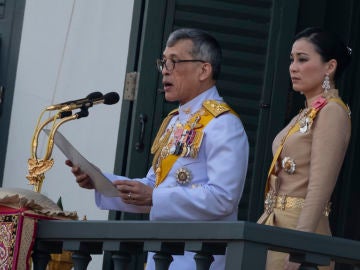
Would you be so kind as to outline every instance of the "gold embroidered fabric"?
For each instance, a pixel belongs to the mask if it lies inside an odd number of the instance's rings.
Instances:
[[[30,268],[29,261],[31,253],[31,248],[33,244],[36,221],[35,219],[24,214],[22,210],[16,210],[0,206],[0,236],[1,240],[0,245],[0,269],[13,270],[26,270]]]
[[[305,199],[304,198],[296,197],[292,197],[285,195],[276,195],[272,192],[271,191],[266,194],[264,209],[265,208],[266,213],[268,214],[272,213],[274,208],[284,210],[291,208],[303,208],[304,206]],[[329,216],[331,208],[331,202],[329,202],[324,206],[323,215],[325,216]]]

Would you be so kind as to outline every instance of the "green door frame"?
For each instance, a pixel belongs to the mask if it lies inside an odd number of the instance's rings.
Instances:
[[[248,220],[252,221],[256,221],[263,211],[264,189],[268,171],[272,157],[272,141],[278,131],[283,128],[286,117],[286,110],[288,99],[289,77],[288,68],[289,58],[288,53],[291,47],[291,42],[288,38],[293,36],[295,32],[299,1],[273,1],[272,22],[270,28],[269,41],[263,88],[263,94],[262,99],[259,105],[262,112],[260,114],[258,136],[256,140],[255,164],[251,187],[249,207]]]
[[[3,90],[1,98],[2,102],[0,105],[0,186],[2,186],[5,163],[9,129],[11,116],[11,112],[13,100],[16,75],[18,58],[22,29],[25,6],[26,0],[2,0],[0,3],[0,39],[1,43],[0,52],[0,85]]]
[[[156,94],[159,76],[155,63],[155,59],[159,57],[161,53],[162,44],[164,22],[163,18],[158,14],[164,14],[167,5],[166,0],[152,1],[141,1],[135,1],[134,11],[136,15],[133,20],[132,39],[130,42],[130,49],[133,44],[140,44],[136,51],[130,54],[128,63],[127,72],[137,71],[137,78],[136,93],[141,93],[142,97],[133,101],[123,101],[123,109],[120,124],[119,135],[121,140],[118,144],[115,171],[117,173],[131,177],[142,177],[148,169],[151,143],[151,137],[153,130],[153,125],[152,116],[155,110],[155,100],[154,93]],[[141,116],[145,116],[145,127],[143,137],[143,143],[144,147],[131,151],[135,149],[141,134],[139,128]],[[126,170],[128,164],[133,162],[136,165]],[[127,145],[127,151],[123,151],[123,145]],[[138,11],[143,10],[143,16]],[[138,63],[138,59],[142,59],[142,61]],[[125,130],[129,127],[129,132]],[[136,161],[144,160],[140,163]],[[136,33],[142,34],[136,36]],[[123,144],[126,140],[127,144]],[[123,110],[126,110],[124,115]]]
[[[167,0],[161,0],[154,1],[148,0],[134,0],[133,14],[129,44],[129,49],[126,72],[129,73],[136,72],[136,84],[135,99],[131,100],[124,98],[122,100],[122,105],[114,170],[115,174],[131,177],[143,177],[148,170],[153,129],[153,116],[155,109],[155,102],[154,98],[159,78],[155,63],[155,59],[160,56],[161,51],[153,48],[162,48],[164,20],[161,14],[165,14],[167,6]],[[147,219],[147,215],[135,214],[113,211],[109,211],[109,220],[130,219]],[[144,256],[137,256],[133,257],[129,269],[144,269],[145,253]],[[113,269],[111,254],[105,253],[104,258],[103,269]],[[143,138],[143,146],[136,150],[136,146],[140,137]],[[144,134],[140,134],[139,124],[144,124]],[[140,100],[136,96],[139,93],[143,95]],[[136,164],[128,170],[128,164]],[[136,162],[141,159],[143,162]],[[145,44],[144,40],[149,41]]]

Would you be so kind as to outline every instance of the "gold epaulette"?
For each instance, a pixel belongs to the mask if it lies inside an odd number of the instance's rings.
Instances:
[[[223,113],[231,111],[231,108],[225,103],[214,100],[207,100],[202,103],[203,107],[208,111],[215,117],[217,117]]]

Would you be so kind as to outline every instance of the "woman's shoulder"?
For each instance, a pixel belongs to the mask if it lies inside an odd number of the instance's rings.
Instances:
[[[350,118],[351,112],[349,106],[345,103],[339,98],[330,98],[325,106],[321,109],[320,113],[325,114],[335,114],[346,118]]]
[[[350,111],[347,105],[338,97],[328,98],[326,105],[318,112],[315,123],[316,127],[314,132],[322,133],[323,135],[328,134],[332,134],[340,140],[341,137],[345,139],[342,141],[348,144],[350,138],[351,130],[351,124]]]
[[[342,100],[338,93],[338,89],[332,89],[327,92],[327,93],[323,94],[327,101],[325,106],[322,108],[320,112],[324,112],[321,114],[328,113],[333,113],[342,115],[348,117],[350,117],[350,109],[348,105]]]
[[[351,130],[351,125],[350,110],[346,104],[339,98],[330,98],[324,107],[318,112],[317,121],[317,126],[321,126],[325,127],[328,131],[332,130],[338,130],[346,133]]]

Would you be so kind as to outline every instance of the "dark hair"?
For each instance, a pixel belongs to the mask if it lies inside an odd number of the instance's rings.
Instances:
[[[191,53],[194,58],[202,60],[208,62],[212,65],[213,71],[212,77],[216,80],[219,76],[221,68],[221,63],[222,55],[221,48],[217,40],[212,36],[208,33],[202,30],[196,29],[187,28],[183,28],[174,31],[170,35],[167,41],[166,46],[171,47],[175,45],[179,40],[188,39],[193,42],[193,47]]]
[[[314,45],[315,49],[321,56],[323,61],[326,62],[334,58],[337,62],[337,67],[334,75],[334,79],[337,80],[341,75],[350,62],[351,56],[351,49],[345,45],[345,44],[336,34],[317,27],[309,27],[298,33],[294,38],[294,42],[300,39],[305,39],[310,42]]]

